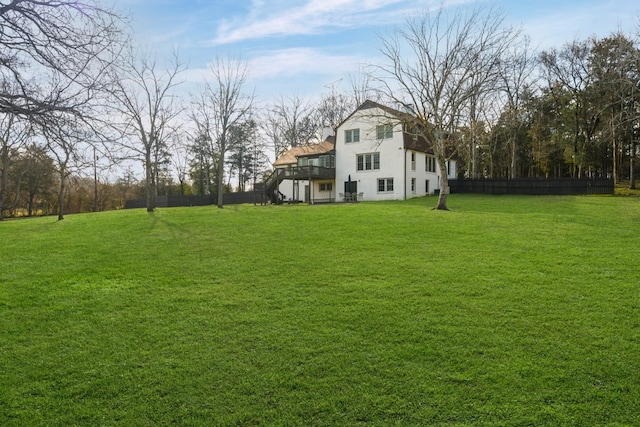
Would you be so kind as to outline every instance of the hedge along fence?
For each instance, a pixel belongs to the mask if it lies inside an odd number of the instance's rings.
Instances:
[[[174,196],[158,195],[156,198],[156,207],[175,207],[200,206],[217,204],[217,197],[214,195],[187,195],[183,196],[179,195]],[[237,204],[256,203],[260,204],[266,202],[264,194],[257,192],[251,192],[229,193],[223,194],[223,204],[228,205]],[[142,208],[146,208],[146,199],[136,199],[125,201],[125,209]]]
[[[529,195],[569,195],[592,194],[614,194],[614,183],[612,179],[606,178],[584,178],[578,179],[568,178],[546,179],[536,179],[522,178],[520,179],[458,179],[449,181],[450,193],[459,193],[496,194]]]

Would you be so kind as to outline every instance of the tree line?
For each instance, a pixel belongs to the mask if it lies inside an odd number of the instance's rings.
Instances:
[[[127,198],[146,197],[148,211],[153,212],[157,194],[215,194],[220,208],[224,191],[245,190],[263,179],[272,159],[292,147],[319,140],[324,129],[333,129],[368,98],[408,113],[403,129],[430,140],[441,168],[455,156],[461,178],[573,177],[606,176],[635,185],[640,87],[640,51],[635,36],[618,32],[603,38],[577,39],[560,47],[537,52],[521,32],[504,25],[504,15],[491,8],[442,9],[411,17],[380,41],[381,63],[364,65],[313,99],[290,95],[260,105],[248,85],[250,74],[247,62],[231,55],[215,57],[209,64],[210,77],[189,95],[184,95],[183,73],[188,69],[177,53],[164,60],[132,44],[127,18],[95,1],[58,1],[12,0],[0,5],[0,185],[0,219],[6,216],[58,214],[122,208]],[[143,178],[136,177],[132,169],[119,167],[132,161],[141,166]],[[437,207],[446,210],[446,191],[441,191]],[[441,171],[441,188],[448,188],[446,171]]]

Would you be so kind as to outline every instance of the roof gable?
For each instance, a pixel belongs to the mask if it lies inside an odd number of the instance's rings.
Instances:
[[[423,136],[416,137],[407,129],[411,122],[418,124],[417,119],[413,115],[384,105],[370,100],[366,100],[337,127],[339,127],[352,118],[358,112],[370,109],[381,109],[387,117],[394,118],[402,123],[403,131],[403,142],[404,148],[427,153],[432,154],[433,152],[431,145]]]

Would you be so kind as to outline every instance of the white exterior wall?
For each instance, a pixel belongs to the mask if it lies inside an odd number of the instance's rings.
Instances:
[[[407,168],[406,193],[407,194],[406,198],[420,197],[434,194],[434,191],[439,188],[440,184],[437,163],[436,166],[436,172],[429,172],[426,170],[427,166],[427,157],[434,157],[425,153],[417,151],[407,150],[406,156]],[[415,171],[412,167],[411,154],[415,152]],[[412,191],[412,178],[415,178],[416,182],[415,192]],[[427,186],[427,180],[428,184],[428,189]]]
[[[393,138],[378,140],[376,133],[376,126],[386,121],[381,110],[376,109],[359,110],[337,129],[336,140],[336,177],[335,190],[336,194],[344,193],[344,184],[351,174],[351,180],[357,182],[357,193],[363,193],[363,200],[367,201],[382,200],[397,200],[434,194],[435,190],[440,190],[439,167],[436,163],[435,173],[426,171],[428,153],[404,149],[402,127],[399,123],[394,126]],[[357,171],[357,154],[380,153],[380,169]],[[394,188],[392,192],[378,192],[378,180],[382,178],[394,178]],[[360,142],[346,143],[345,131],[360,129]],[[449,163],[449,178],[454,179],[456,175],[456,162],[452,160]],[[415,153],[415,170],[412,169],[411,153]],[[416,180],[415,191],[412,191],[412,177]]]
[[[289,199],[295,199],[294,194],[294,180],[287,179],[281,181],[278,188],[280,192],[285,195],[285,201]],[[299,187],[299,195],[298,200],[304,200],[305,194],[305,188],[308,184],[308,180],[300,180],[296,181]]]
[[[407,198],[418,197],[429,195],[433,195],[435,191],[440,189],[440,169],[436,161],[435,172],[427,172],[427,157],[432,157],[434,156],[421,152],[416,152],[416,169],[412,171],[411,162],[411,156],[412,150],[407,150],[407,182],[406,189]],[[457,165],[455,159],[448,161],[448,179],[455,179],[457,172]],[[411,178],[416,178],[416,190],[414,194],[411,189]],[[427,180],[429,181],[427,189]]]
[[[344,186],[350,175],[352,181],[357,182],[357,193],[363,193],[362,200],[368,201],[381,200],[397,200],[405,197],[404,173],[404,161],[405,157],[402,128],[399,123],[394,125],[393,137],[381,140],[377,139],[376,126],[387,121],[383,116],[383,111],[376,108],[356,111],[348,120],[338,127],[336,137],[336,190],[338,194],[344,192]],[[380,153],[380,167],[376,170],[357,171],[357,155]],[[378,192],[378,179],[393,178],[393,192]],[[345,130],[359,129],[359,142],[346,143]]]

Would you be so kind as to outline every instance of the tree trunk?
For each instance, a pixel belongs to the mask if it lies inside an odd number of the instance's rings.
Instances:
[[[145,159],[146,188],[147,208],[147,212],[154,212],[156,207],[156,194],[154,182],[154,169],[152,165],[151,157],[151,153],[150,149],[147,149]]]
[[[636,188],[635,171],[635,166],[636,148],[636,144],[635,140],[632,140],[631,150],[630,157],[630,182],[629,187],[630,189],[634,189]]]
[[[219,154],[218,165],[217,190],[217,208],[223,208],[223,197],[224,175],[224,157],[225,151],[221,150]]]
[[[3,213],[5,198],[6,193],[9,161],[8,154],[8,148],[3,142],[2,149],[0,153],[0,164],[1,168],[0,173],[0,221],[4,220],[3,219]]]
[[[618,161],[617,148],[616,135],[614,121],[614,114],[612,110],[611,125],[611,132],[613,156],[613,175],[614,185],[618,185]]]
[[[29,193],[28,212],[28,217],[31,217],[33,214],[33,212],[35,193],[31,192]]]
[[[511,179],[516,179],[517,177],[517,141],[516,136],[512,136],[512,153],[511,169],[510,173]]]
[[[448,179],[448,173],[446,165],[446,159],[442,156],[438,156],[437,161],[439,165],[440,173],[440,191],[436,207],[433,209],[438,210],[448,210],[447,206],[446,201],[447,194],[449,190]]]
[[[58,219],[59,221],[64,219],[64,196],[66,188],[66,171],[63,167],[60,172],[60,184],[58,198]]]

